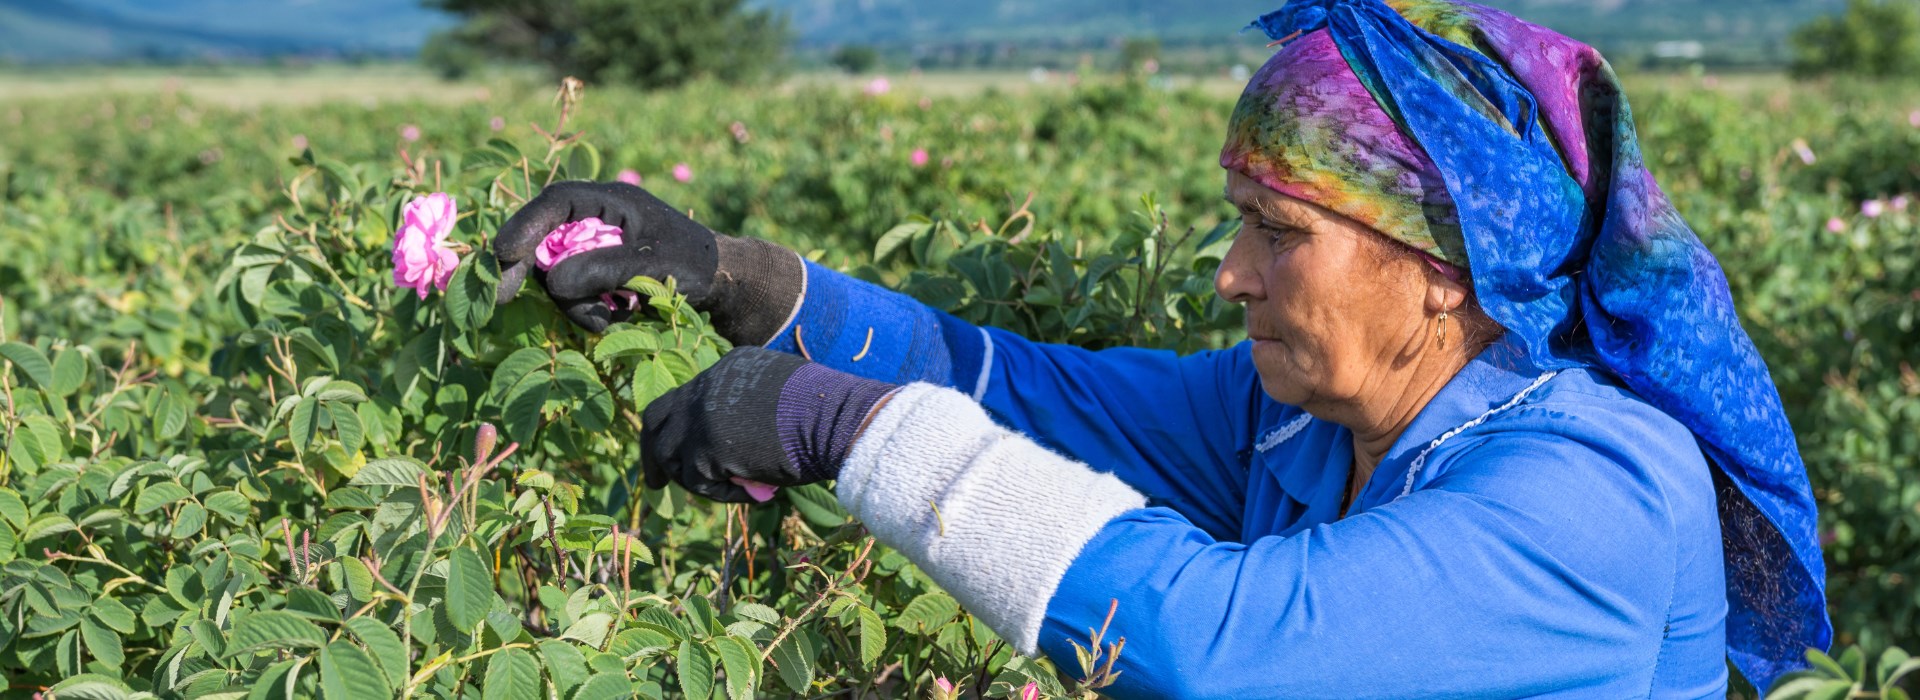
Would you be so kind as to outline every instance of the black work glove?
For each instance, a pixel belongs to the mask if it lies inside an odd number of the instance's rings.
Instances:
[[[611,308],[601,299],[637,276],[676,280],[677,289],[695,309],[709,312],[719,334],[738,345],[764,344],[784,324],[798,301],[804,278],[803,264],[792,251],[764,241],[718,235],[636,185],[571,181],[551,184],[508,219],[494,240],[493,249],[504,270],[496,301],[503,304],[512,299],[530,272],[571,320],[591,332],[601,332],[612,322],[628,320],[632,310]],[[622,230],[622,244],[571,255],[543,273],[535,268],[535,253],[544,238],[560,225],[593,217]]]
[[[841,372],[790,354],[756,347],[739,347],[687,383],[655,399],[643,412],[642,461],[646,486],[657,489],[674,480],[691,491],[714,500],[737,503],[755,501],[735,478],[775,486],[796,486],[834,478],[870,416],[898,386]]]

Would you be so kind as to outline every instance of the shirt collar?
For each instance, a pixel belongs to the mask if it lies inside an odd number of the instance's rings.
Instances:
[[[1509,334],[1493,344],[1470,361],[1428,402],[1390,448],[1377,471],[1389,471],[1398,475],[1392,493],[1397,494],[1410,464],[1414,458],[1445,433],[1505,404],[1539,378],[1540,370],[1527,360],[1523,350]],[[1371,483],[1379,484],[1380,480],[1372,478]]]

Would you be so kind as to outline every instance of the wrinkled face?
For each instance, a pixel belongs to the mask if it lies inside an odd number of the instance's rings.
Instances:
[[[1370,389],[1413,360],[1432,330],[1429,308],[1446,302],[1445,294],[1436,294],[1420,263],[1385,249],[1392,244],[1360,224],[1311,203],[1281,194],[1239,173],[1229,171],[1227,197],[1240,211],[1244,222],[1216,276],[1216,292],[1226,300],[1244,305],[1248,334],[1253,341],[1252,356],[1267,394],[1283,403],[1306,407],[1369,401]]]

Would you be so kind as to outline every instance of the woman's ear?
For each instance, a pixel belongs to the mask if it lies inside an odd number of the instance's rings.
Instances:
[[[1463,281],[1454,279],[1436,269],[1429,266],[1425,270],[1428,283],[1425,303],[1428,314],[1450,313],[1455,312],[1465,303],[1468,296],[1468,290]]]

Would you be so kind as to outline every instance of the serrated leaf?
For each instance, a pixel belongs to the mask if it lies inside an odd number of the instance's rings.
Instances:
[[[90,618],[80,620],[79,627],[82,639],[85,643],[90,654],[101,662],[113,667],[119,667],[124,663],[125,653],[121,637],[112,630]]]
[[[509,393],[503,407],[503,429],[510,440],[529,445],[536,430],[540,427],[544,408],[551,386],[552,375],[547,370],[535,370],[522,379]]]
[[[171,481],[162,481],[150,484],[144,488],[136,499],[134,511],[135,515],[146,515],[164,508],[191,496],[190,492],[181,484]]]
[[[385,676],[390,686],[398,687],[403,685],[408,675],[407,649],[393,630],[375,619],[363,616],[347,620],[346,627],[364,645]]]
[[[183,504],[176,512],[169,529],[169,535],[175,540],[183,540],[199,534],[204,527],[208,517],[207,510],[200,504],[190,501]]]
[[[288,436],[297,455],[305,453],[318,433],[319,425],[319,402],[311,397],[303,397],[295,404],[288,421]]]
[[[562,698],[587,681],[589,673],[585,658],[575,646],[562,641],[548,640],[536,644],[549,678]]]
[[[817,527],[829,528],[836,527],[848,521],[851,516],[842,508],[833,492],[818,483],[793,487],[781,488],[778,494],[785,497],[807,521]]]
[[[677,385],[669,370],[658,360],[640,362],[635,369],[632,385],[633,407],[641,412],[653,401]]]
[[[959,613],[960,607],[956,600],[944,592],[934,591],[918,596],[910,602],[895,619],[895,626],[914,632],[924,632],[933,630],[950,620]]]
[[[518,648],[509,648],[495,654],[490,658],[482,689],[482,700],[518,700],[542,697],[539,666],[530,653]]]
[[[237,525],[245,524],[252,515],[252,504],[245,496],[235,491],[227,490],[221,490],[208,495],[202,500],[207,509],[219,515],[231,523]]]
[[[20,540],[29,544],[42,538],[75,531],[77,526],[66,516],[58,513],[45,513],[34,518],[24,530],[21,535]]]
[[[63,700],[126,700],[132,697],[130,688],[120,680],[99,674],[85,673],[70,677],[48,688],[46,692],[49,696]]]
[[[809,637],[804,630],[797,630],[773,649],[770,656],[776,667],[783,682],[796,694],[805,694],[809,692],[814,674],[816,653]]]
[[[860,657],[862,665],[870,668],[886,647],[886,634],[884,622],[876,612],[862,604],[857,610],[860,644]]]
[[[0,358],[12,361],[15,367],[39,388],[50,390],[54,383],[54,370],[46,356],[37,348],[18,342],[0,343]]]
[[[89,365],[88,356],[77,349],[69,348],[59,352],[54,359],[52,369],[52,379],[48,390],[54,395],[63,397],[71,395],[81,387],[85,380]]]
[[[603,672],[594,675],[586,680],[570,700],[622,700],[633,697],[634,693],[631,682],[623,673]]]
[[[593,349],[595,360],[602,362],[621,357],[658,351],[662,348],[661,338],[657,332],[649,329],[626,329],[603,336]]]
[[[479,554],[469,547],[460,547],[451,553],[446,584],[446,610],[449,620],[464,631],[470,631],[483,620],[492,606],[494,595],[491,577],[487,566]]]
[[[389,698],[394,695],[389,679],[367,652],[344,640],[338,640],[327,645],[319,654],[319,667],[323,693],[325,698]]]
[[[353,486],[384,486],[417,488],[419,476],[425,472],[425,467],[420,461],[409,457],[400,456],[377,459],[370,461],[359,470],[348,483]]]
[[[109,597],[102,597],[95,600],[90,610],[92,616],[108,627],[122,634],[131,634],[135,631],[136,617],[132,610],[116,599]]]
[[[676,675],[683,693],[689,698],[708,698],[712,695],[714,669],[713,662],[704,645],[691,640],[683,641],[676,656],[677,666]]]
[[[614,618],[607,613],[595,612],[581,616],[561,634],[561,639],[572,639],[590,647],[599,648],[604,645]]]
[[[24,529],[30,519],[30,513],[24,501],[16,491],[6,488],[0,488],[0,518],[3,518],[17,529]]]
[[[247,616],[235,626],[228,638],[229,656],[243,654],[271,648],[319,648],[327,642],[326,634],[312,622],[289,612],[274,610],[255,612]]]
[[[752,696],[761,672],[761,659],[757,648],[748,640],[729,635],[715,638],[714,644],[726,673],[727,692],[731,700],[745,700]]]
[[[732,609],[732,613],[742,618],[753,620],[769,625],[778,624],[782,617],[780,613],[772,608],[762,604],[749,602],[736,604]]]

